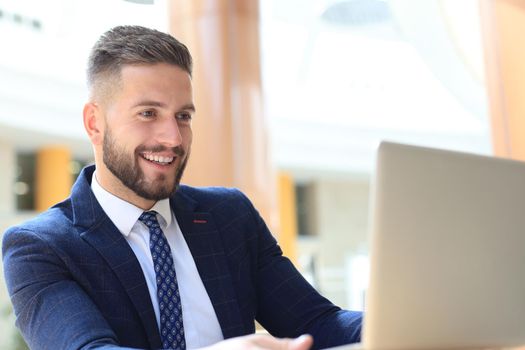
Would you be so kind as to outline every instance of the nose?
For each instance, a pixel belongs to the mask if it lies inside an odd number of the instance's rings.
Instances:
[[[174,147],[178,146],[182,144],[182,137],[176,118],[167,118],[157,125],[157,141],[163,145],[167,147]]]

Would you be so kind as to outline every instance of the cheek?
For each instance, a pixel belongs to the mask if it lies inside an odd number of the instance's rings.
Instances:
[[[137,127],[121,127],[115,130],[114,134],[117,142],[128,150],[133,151],[138,147],[142,145],[147,144],[151,137],[145,129],[141,129]]]
[[[184,128],[186,129],[181,130],[181,134],[183,141],[183,143],[187,149],[190,148],[190,147],[192,143],[193,135],[191,127]]]

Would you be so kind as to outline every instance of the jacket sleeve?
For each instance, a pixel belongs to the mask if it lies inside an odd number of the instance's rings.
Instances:
[[[293,265],[288,258],[284,257],[280,248],[261,217],[246,197],[245,199],[252,208],[257,232],[258,246],[256,289],[258,302],[256,320],[273,335],[279,337],[295,337],[305,333],[313,335],[314,345],[312,349],[319,349],[352,343],[359,342],[361,334],[362,313],[342,310],[318,293],[302,276]]]
[[[2,248],[5,279],[17,319],[16,324],[30,348],[34,350],[55,349],[59,350],[80,349],[125,349],[118,346],[116,337],[108,324],[95,305],[79,285],[71,277],[65,263],[51,247],[34,232],[25,229],[13,227],[4,234]]]

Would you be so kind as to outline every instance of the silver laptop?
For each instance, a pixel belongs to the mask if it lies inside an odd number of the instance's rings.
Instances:
[[[525,163],[476,155],[390,143],[385,142],[379,147],[372,201],[371,250],[370,283],[367,295],[362,348],[376,350],[443,349],[509,347],[525,344]]]

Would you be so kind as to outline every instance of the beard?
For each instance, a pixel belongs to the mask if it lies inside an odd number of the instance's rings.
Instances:
[[[164,174],[159,174],[157,178],[150,181],[146,180],[144,173],[138,164],[138,158],[142,152],[148,151],[154,153],[169,150],[169,148],[161,145],[149,148],[143,145],[136,148],[134,154],[127,154],[124,147],[118,146],[109,129],[106,129],[104,133],[103,150],[103,162],[113,175],[119,179],[125,186],[144,199],[158,201],[169,197],[176,192],[189,158],[189,153],[187,154],[181,146],[170,148],[178,157],[182,159],[175,172],[175,176],[169,178]]]

